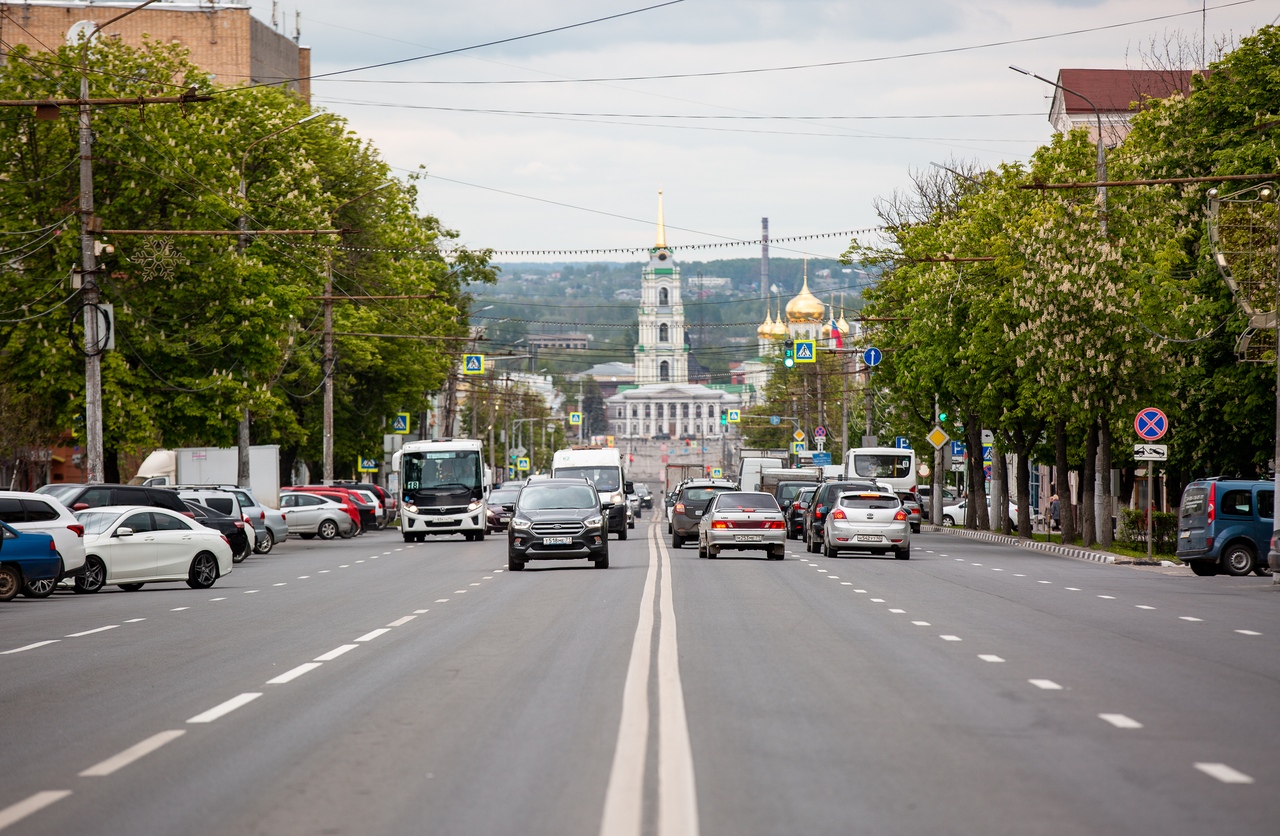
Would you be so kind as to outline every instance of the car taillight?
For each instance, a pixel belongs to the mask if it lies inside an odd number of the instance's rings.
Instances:
[[[265,511],[261,511],[260,514],[260,520],[266,521],[265,520]]]
[[[51,537],[49,544],[50,551],[56,551],[56,544],[52,538]]]
[[[894,520],[897,521],[906,521],[908,518],[907,511],[900,509],[895,513]]]
[[[1207,523],[1212,524],[1215,518],[1216,488],[1216,483],[1211,483],[1209,489],[1207,501]],[[1149,497],[1149,505],[1152,503]]]
[[[74,532],[77,536],[83,538],[85,529],[83,525],[75,524],[71,524],[66,527],[71,531]]]
[[[242,514],[242,519],[245,524],[251,524],[251,518],[246,514]]]
[[[226,535],[220,534],[221,539],[229,546],[230,546],[229,540]]]
[[[674,511],[677,513],[685,513],[685,507],[684,503],[677,503],[674,507]]]
[[[769,529],[783,529],[785,526],[784,522],[780,520],[776,521],[771,521],[767,523],[765,527]]]
[[[831,519],[842,520],[846,519],[846,514],[842,509],[838,508],[831,513],[830,517]]]
[[[792,509],[795,510],[800,510],[801,506],[800,502],[794,502],[792,505]]]
[[[240,521],[236,521],[233,523],[238,529],[243,530],[246,524]]]
[[[819,505],[815,510],[815,518],[820,518],[824,515],[825,511],[825,506]]]
[[[189,511],[182,511],[182,515],[186,516],[189,518],[194,519],[196,518],[194,512],[187,510]]]
[[[728,521],[717,520],[712,522],[711,528],[716,529],[727,529],[733,527],[732,523]]]

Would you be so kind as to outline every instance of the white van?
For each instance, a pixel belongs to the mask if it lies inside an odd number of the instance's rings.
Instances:
[[[874,478],[879,484],[890,486],[895,491],[917,493],[917,470],[914,450],[888,447],[863,447],[851,449],[845,457],[845,479]]]
[[[745,492],[755,492],[760,490],[762,470],[767,469],[786,468],[788,463],[785,458],[777,457],[745,456],[741,459],[739,468],[738,489]]]
[[[584,446],[558,450],[554,453],[551,477],[556,478],[585,478],[594,483],[602,503],[613,503],[608,512],[609,521],[608,530],[617,534],[619,540],[626,540],[628,529],[628,511],[626,494],[630,492],[631,485],[626,481],[622,452],[615,448]]]

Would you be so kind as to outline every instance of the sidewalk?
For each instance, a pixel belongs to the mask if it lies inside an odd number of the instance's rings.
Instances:
[[[924,525],[922,531],[940,532],[974,539],[1049,553],[1071,558],[1110,564],[1114,564],[1118,561],[1128,563],[1131,559],[1102,551],[1075,546],[1020,538],[992,532],[971,530],[959,527],[944,527]]]

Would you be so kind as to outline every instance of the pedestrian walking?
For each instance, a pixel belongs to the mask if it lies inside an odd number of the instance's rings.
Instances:
[[[1058,496],[1056,493],[1050,496],[1050,507],[1051,531],[1060,531],[1060,522],[1061,504]]]

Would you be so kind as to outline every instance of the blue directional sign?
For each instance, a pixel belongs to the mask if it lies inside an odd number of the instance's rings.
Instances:
[[[781,420],[779,416],[774,415],[770,417],[770,424],[774,426],[779,425]]]
[[[1168,429],[1168,418],[1159,408],[1146,408],[1139,412],[1135,420],[1135,430],[1139,437],[1147,441],[1155,441],[1163,437]]]
[[[826,466],[832,464],[832,454],[829,452],[814,452],[812,458],[812,464],[815,466]]]
[[[816,341],[812,340],[795,340],[795,363],[816,363]]]
[[[483,374],[485,370],[484,365],[484,354],[467,354],[463,356],[464,361],[463,370],[464,374],[471,375]]]
[[[900,449],[912,449],[911,447],[910,440],[904,436],[896,436],[894,440],[894,447]]]
[[[964,457],[967,452],[966,445],[964,442],[956,441],[951,441],[951,454],[953,458],[957,458]]]
[[[875,347],[868,347],[863,354],[863,360],[866,365],[871,366],[876,366],[882,361],[883,357],[881,350]]]
[[[410,413],[406,412],[398,412],[393,420],[392,429],[393,434],[408,434],[410,431]]]

